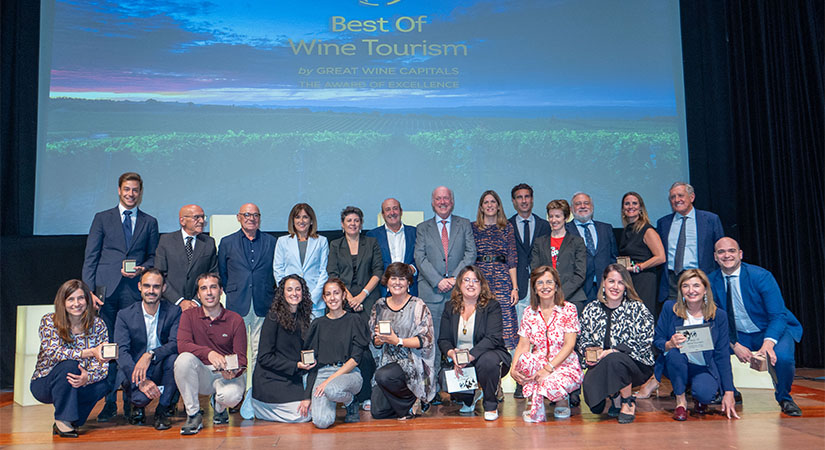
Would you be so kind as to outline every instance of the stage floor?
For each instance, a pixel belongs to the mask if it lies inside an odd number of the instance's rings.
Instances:
[[[636,422],[628,425],[619,425],[615,419],[590,413],[583,404],[570,419],[554,420],[550,409],[550,418],[543,425],[522,422],[521,413],[525,407],[525,400],[515,400],[508,394],[500,409],[500,418],[494,422],[485,422],[479,413],[471,417],[459,416],[458,405],[449,403],[431,408],[424,416],[410,421],[374,420],[365,412],[361,413],[362,423],[342,424],[343,410],[339,411],[339,421],[329,430],[319,430],[310,424],[285,424],[242,420],[238,414],[231,414],[229,425],[213,426],[207,399],[203,396],[205,428],[196,436],[180,436],[179,429],[186,418],[174,417],[172,429],[159,432],[148,426],[140,427],[128,425],[121,415],[111,423],[99,424],[94,420],[103,402],[96,407],[78,439],[63,439],[52,436],[53,408],[49,405],[22,407],[12,403],[10,393],[0,396],[0,447],[55,448],[80,445],[85,449],[105,448],[109,449],[160,448],[170,445],[177,449],[249,448],[254,447],[356,449],[361,450],[377,448],[429,450],[442,449],[561,448],[614,448],[654,449],[683,447],[704,448],[797,448],[825,448],[825,381],[798,379],[793,388],[794,398],[803,411],[803,418],[782,416],[770,390],[742,389],[744,403],[737,410],[742,419],[730,421],[717,413],[700,417],[691,414],[687,422],[672,421],[671,416],[675,403],[666,384],[659,389],[660,398],[638,401]],[[825,370],[801,370],[796,375],[814,378],[825,376]]]

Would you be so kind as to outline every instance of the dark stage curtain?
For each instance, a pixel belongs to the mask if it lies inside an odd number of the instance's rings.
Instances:
[[[728,48],[732,154],[734,166],[728,171],[737,184],[738,232],[745,260],[769,269],[778,280],[788,307],[802,323],[804,330],[803,342],[797,346],[797,364],[806,367],[823,367],[825,350],[825,216],[825,133],[823,74],[823,2],[817,0],[801,1],[764,1],[740,0],[727,2]]]

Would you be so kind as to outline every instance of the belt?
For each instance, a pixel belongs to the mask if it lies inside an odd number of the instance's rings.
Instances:
[[[476,262],[497,262],[506,263],[506,257],[503,255],[480,255],[476,257]]]

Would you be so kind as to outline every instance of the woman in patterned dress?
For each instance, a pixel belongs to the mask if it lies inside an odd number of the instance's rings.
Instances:
[[[516,382],[523,385],[524,396],[532,398],[531,410],[523,412],[523,419],[527,422],[541,422],[546,420],[543,397],[557,403],[554,413],[555,418],[566,418],[570,416],[570,407],[561,404],[561,400],[566,400],[569,393],[579,388],[583,379],[582,371],[577,355],[573,352],[580,329],[575,306],[571,303],[565,301],[558,272],[550,266],[539,266],[531,274],[531,297],[530,308],[525,310],[519,330],[520,339],[515,351],[514,360],[510,373]]]
[[[62,284],[55,297],[54,304],[55,312],[44,315],[39,325],[40,347],[30,388],[33,395],[39,402],[55,404],[53,434],[70,438],[78,438],[78,427],[82,425],[95,405],[111,389],[106,382],[108,371],[108,360],[102,357],[102,345],[108,342],[107,328],[92,306],[92,295],[85,283],[75,278]]]
[[[517,343],[518,320],[515,305],[519,302],[517,283],[517,255],[514,228],[504,215],[499,195],[495,191],[489,190],[483,193],[479,201],[477,220],[472,224],[472,228],[477,250],[477,256],[475,266],[482,272],[502,310],[503,334],[505,346],[510,350],[514,349]]]

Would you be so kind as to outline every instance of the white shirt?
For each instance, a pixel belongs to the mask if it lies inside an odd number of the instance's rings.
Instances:
[[[531,213],[527,219],[526,219],[519,215],[516,215],[516,222],[518,230],[518,239],[523,242],[525,233],[524,234],[525,219],[529,225],[529,233],[530,233],[528,242],[531,243],[533,242],[533,236],[535,235],[536,223],[535,216]]]
[[[702,352],[691,352],[686,354],[688,361],[693,364],[703,366],[707,366]],[[684,325],[698,325],[704,323],[704,318],[694,318],[691,314],[686,312],[687,318],[684,323]]]
[[[443,227],[446,225],[448,241],[450,237],[452,215],[450,214],[447,218],[443,219],[436,214],[435,219],[438,229],[438,233],[441,237]],[[446,224],[442,223],[442,221],[446,221]]]
[[[391,262],[403,262],[406,250],[406,243],[404,226],[403,223],[397,232],[393,232],[389,227],[385,226],[386,230]]]
[[[475,322],[476,311],[475,310],[465,322],[462,316],[459,316],[459,321],[457,333],[457,348],[462,349],[472,349],[473,347],[474,321]],[[466,329],[466,334],[462,331]]]
[[[147,337],[147,352],[155,349],[161,346],[157,335],[158,319],[158,310],[153,316],[146,311],[145,305],[141,304]]]
[[[134,232],[136,221],[137,211],[137,207],[130,209],[126,208],[119,202],[118,207],[120,214],[120,222],[122,223],[125,218],[124,211],[131,211],[130,222],[131,220],[131,228],[133,234]]]

